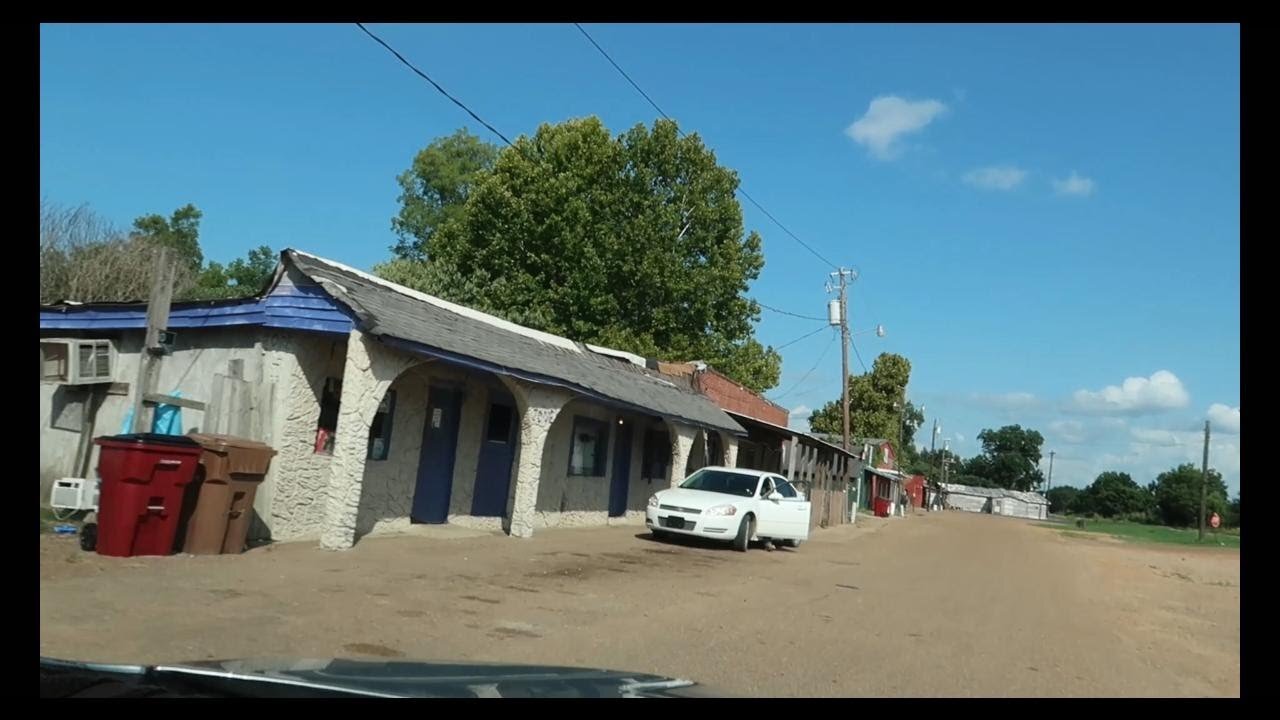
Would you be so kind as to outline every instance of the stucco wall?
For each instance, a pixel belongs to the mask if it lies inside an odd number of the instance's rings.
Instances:
[[[647,429],[666,433],[669,429],[662,420],[654,418],[641,418],[635,425],[635,433],[632,449],[632,459],[627,506],[628,513],[638,513],[637,518],[642,523],[649,496],[660,490],[667,489],[668,485],[665,478],[642,478],[645,436]],[[656,451],[666,453],[670,463],[670,443],[668,442]]]
[[[583,399],[574,399],[563,408],[551,428],[543,458],[544,471],[539,484],[534,523],[536,528],[607,525],[611,470],[617,446],[618,411]],[[610,431],[603,476],[570,476],[568,472],[572,438],[574,416],[593,418],[606,423]],[[633,454],[639,451],[633,444]]]
[[[416,480],[428,391],[428,377],[425,366],[419,365],[408,370],[391,383],[388,392],[395,392],[395,402],[392,410],[390,446],[386,460],[366,460],[363,476],[363,487],[357,524],[357,535],[366,534],[381,524],[398,519],[407,519],[410,512]]]
[[[362,535],[375,530],[389,530],[407,527],[417,480],[422,439],[431,383],[461,386],[463,395],[448,518],[449,523],[486,529],[501,529],[501,518],[475,518],[470,515],[479,456],[491,395],[498,382],[495,378],[434,363],[414,366],[396,379],[388,389],[396,391],[390,452],[386,461],[366,460],[357,534]]]
[[[272,443],[277,452],[268,475],[255,497],[255,509],[262,523],[255,533],[277,540],[295,540],[318,535],[324,515],[330,456],[314,452],[322,392],[326,377],[342,378],[347,339],[295,332],[275,331],[265,334],[262,341],[264,378],[275,383],[275,407],[271,415]]]

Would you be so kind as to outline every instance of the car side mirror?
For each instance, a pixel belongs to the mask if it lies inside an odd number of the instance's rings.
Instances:
[[[766,495],[766,499],[777,501],[783,499],[784,497],[779,491],[775,490]]]

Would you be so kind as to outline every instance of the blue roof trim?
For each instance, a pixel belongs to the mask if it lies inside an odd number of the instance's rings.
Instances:
[[[172,329],[241,326],[257,326],[346,335],[353,328],[353,320],[347,309],[317,286],[280,285],[264,298],[198,303],[180,303],[171,309],[168,327]],[[143,329],[146,325],[146,307],[142,304],[62,306],[57,309],[41,309],[40,326],[42,330],[108,330]]]
[[[606,405],[648,415],[653,415],[652,409],[639,406],[609,398],[594,391],[570,382],[555,378],[499,365],[475,358],[432,347],[424,344],[387,335],[381,335],[376,338],[390,346],[412,353],[438,359],[471,369],[503,374],[530,382],[558,387],[589,398]],[[700,423],[695,423],[684,418],[676,418],[682,421],[701,427],[707,427]],[[734,433],[741,437],[746,437],[746,432]]]

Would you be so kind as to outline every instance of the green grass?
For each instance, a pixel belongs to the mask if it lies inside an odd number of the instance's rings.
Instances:
[[[1240,537],[1238,529],[1214,531],[1207,529],[1203,543],[1197,539],[1197,529],[1187,529],[1120,521],[1102,520],[1086,520],[1083,528],[1076,527],[1074,519],[1069,519],[1069,529],[1058,523],[1038,523],[1039,526],[1060,530],[1064,535],[1080,537],[1085,532],[1107,534],[1126,541],[1144,543],[1195,545],[1236,548],[1240,548]]]

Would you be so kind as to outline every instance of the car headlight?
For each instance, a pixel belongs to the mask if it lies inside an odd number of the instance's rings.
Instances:
[[[659,500],[656,494],[650,497],[648,501],[648,507],[657,507],[659,504]]]
[[[737,507],[730,504],[715,506],[705,510],[702,514],[706,516],[731,516],[736,515]]]

